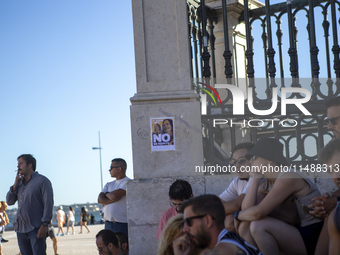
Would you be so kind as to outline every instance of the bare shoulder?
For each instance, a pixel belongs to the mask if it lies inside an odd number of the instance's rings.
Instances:
[[[213,254],[220,255],[225,254],[238,255],[245,254],[241,249],[234,244],[232,243],[224,242],[220,242],[214,249],[213,251],[217,253],[211,253]]]
[[[282,177],[277,179],[274,184],[274,187],[282,187],[286,189],[292,189],[296,191],[301,189],[305,186],[310,186],[306,182],[302,177],[295,173],[289,172],[290,173],[285,173]]]

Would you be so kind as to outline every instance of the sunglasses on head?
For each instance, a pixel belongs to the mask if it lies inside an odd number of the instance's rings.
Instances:
[[[332,123],[330,124],[335,125],[337,124],[337,121],[340,117],[339,115],[338,117],[330,118],[325,119],[326,124]]]
[[[237,159],[234,159],[234,158],[229,161],[229,164],[232,165],[236,165],[238,163],[240,165],[246,164],[245,163],[249,160],[245,157],[241,157]]]

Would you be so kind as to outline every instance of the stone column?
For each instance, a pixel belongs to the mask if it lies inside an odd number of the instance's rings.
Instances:
[[[156,236],[158,224],[162,213],[169,208],[168,190],[172,182],[179,178],[188,180],[192,187],[195,196],[207,193],[220,194],[228,185],[232,179],[225,176],[208,176],[195,171],[196,167],[203,167],[203,153],[200,108],[198,97],[193,91],[190,70],[187,9],[186,0],[132,0],[135,48],[137,92],[131,99],[131,122],[134,180],[128,182],[127,189],[127,200],[130,254],[134,255],[145,254],[156,254],[158,243]],[[154,118],[172,118],[174,122],[174,149],[163,151],[156,151],[151,145],[152,134],[150,120]],[[229,27],[235,26],[236,18],[231,16]],[[236,3],[238,11],[238,0]]]
[[[187,11],[186,1],[180,0],[132,0],[133,14],[137,86],[137,92],[131,99],[131,123],[134,179],[127,184],[127,197],[130,249],[131,254],[155,254],[157,247],[156,233],[161,214],[169,207],[168,190],[172,182],[177,178],[185,178],[191,183],[196,194],[203,194],[205,188],[204,179],[200,178],[203,174],[195,172],[195,166],[203,166],[203,154],[201,124],[200,107],[198,96],[192,89],[190,70]],[[154,118],[172,118],[174,122],[174,149],[163,151],[157,151],[151,145],[151,125],[150,120]]]

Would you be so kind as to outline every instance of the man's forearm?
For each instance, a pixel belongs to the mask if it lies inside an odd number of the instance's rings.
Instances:
[[[122,197],[117,195],[117,193],[115,192],[109,192],[111,193],[107,193],[106,196],[111,202],[111,203],[119,201]]]
[[[245,194],[241,194],[235,199],[231,201],[224,201],[221,199],[222,202],[225,210],[226,215],[231,214],[232,214],[237,211],[241,210],[241,208],[242,202],[245,196]]]
[[[17,192],[13,191],[13,190],[12,186],[6,196],[6,201],[8,205],[14,205],[16,203],[17,199]]]
[[[105,205],[112,203],[112,201],[107,197],[105,193],[104,194],[103,192],[99,194],[98,199],[98,203]]]

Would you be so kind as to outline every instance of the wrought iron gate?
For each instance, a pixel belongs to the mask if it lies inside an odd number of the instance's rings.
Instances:
[[[249,0],[244,0],[243,9],[239,16],[239,23],[245,25],[245,34],[246,48],[244,55],[246,62],[246,77],[243,82],[252,90],[253,105],[257,109],[268,109],[272,106],[273,88],[307,88],[311,93],[311,99],[304,105],[312,115],[307,117],[296,107],[288,108],[286,116],[281,115],[279,106],[268,118],[281,120],[273,122],[262,123],[249,111],[242,116],[236,116],[232,114],[232,96],[230,92],[224,95],[222,105],[216,106],[211,97],[207,97],[207,114],[202,116],[202,129],[203,135],[205,164],[227,164],[229,153],[234,145],[242,141],[236,134],[241,132],[250,134],[248,138],[254,142],[261,137],[275,137],[285,144],[285,154],[288,159],[297,163],[307,164],[316,160],[317,152],[332,136],[327,130],[324,120],[326,112],[324,105],[325,98],[340,95],[340,62],[339,57],[340,49],[339,44],[340,2],[335,0],[324,1],[320,0],[295,0],[273,5],[267,0],[259,8],[249,8]],[[212,86],[222,77],[216,77],[217,70],[223,68],[224,78],[221,80],[225,83],[238,85],[240,78],[235,73],[235,45],[230,45],[231,37],[238,35],[236,30],[231,32],[228,23],[229,7],[226,1],[187,0],[188,8],[188,23],[190,34],[189,38],[191,51],[193,86],[196,86],[197,93],[206,93],[199,85],[204,84]],[[214,119],[250,120],[264,125],[258,127],[225,124],[213,127]],[[223,35],[224,49],[223,55],[217,55],[215,30],[216,24],[223,28]],[[297,122],[296,126],[284,127],[279,122],[288,117]],[[290,99],[303,97],[302,93],[294,93],[289,96]],[[221,149],[222,143],[226,140],[230,141],[229,147]],[[218,65],[223,57],[224,67]],[[303,38],[298,37],[304,33],[308,35]]]

